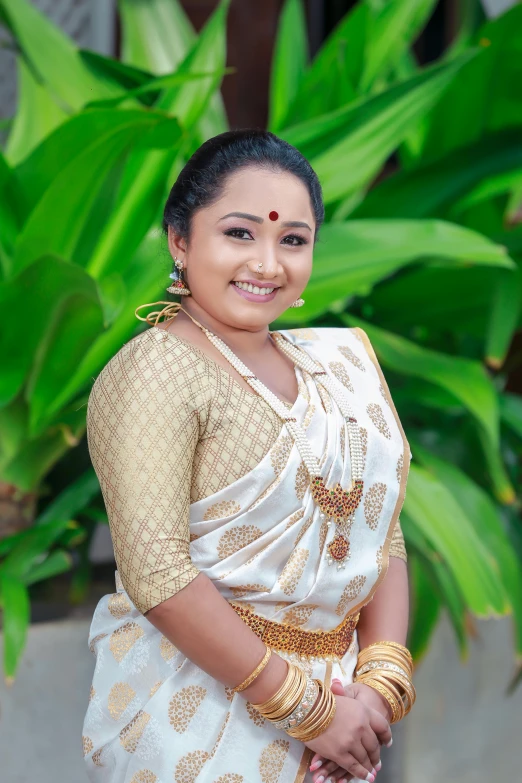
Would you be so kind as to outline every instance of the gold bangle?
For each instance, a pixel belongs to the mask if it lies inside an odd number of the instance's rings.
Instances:
[[[390,688],[379,680],[372,677],[364,680],[364,684],[374,688],[376,690],[387,700],[392,710],[392,716],[390,722],[392,724],[398,722],[403,716],[403,709],[402,701],[394,696]]]
[[[297,729],[286,731],[289,735],[303,742],[307,742],[315,738],[324,732],[331,723],[335,715],[337,706],[334,695],[329,688],[325,688],[323,682],[319,681],[322,699],[314,711],[313,719],[309,720],[309,715]]]
[[[374,642],[362,649],[371,649],[382,646],[389,647],[398,651],[401,653],[412,663],[413,661],[411,654],[408,648],[394,641],[381,641],[377,642]]]
[[[231,689],[232,692],[239,692],[247,688],[264,668],[267,664],[271,656],[272,652],[271,648],[267,646],[265,653],[263,658],[259,664],[249,676],[239,685]]]

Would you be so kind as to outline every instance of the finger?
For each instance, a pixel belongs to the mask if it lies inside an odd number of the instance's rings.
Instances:
[[[330,773],[337,769],[338,765],[336,762],[328,761],[320,767],[313,775],[314,783],[323,783],[327,777]]]
[[[350,753],[344,753],[340,760],[342,764],[350,775],[363,781],[367,781],[370,783],[374,783],[375,779],[375,776],[361,765],[355,757]]]
[[[392,734],[389,722],[376,710],[372,708],[369,708],[370,712],[370,726],[377,736],[380,743],[390,747],[392,739]]]
[[[329,777],[325,783],[330,783],[328,782],[334,783],[335,781],[339,781],[344,777],[346,777],[347,773],[345,769],[341,767],[337,766],[336,770],[330,773]]]
[[[312,758],[310,765],[310,771],[312,772],[319,768],[323,762],[324,758],[318,754],[316,752]]]
[[[366,769],[365,775],[369,772],[375,775],[375,768],[371,761],[367,752],[362,742],[357,742],[359,743],[353,745],[350,749],[350,751],[353,756],[360,765]]]
[[[367,753],[371,763],[374,768],[377,768],[380,762],[380,753],[381,745],[375,733],[369,728],[364,731],[364,732],[361,738],[362,744]]]

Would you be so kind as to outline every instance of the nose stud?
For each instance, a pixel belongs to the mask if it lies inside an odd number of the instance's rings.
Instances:
[[[262,265],[263,267],[263,262],[259,262],[257,266],[257,272],[260,273],[261,271]]]

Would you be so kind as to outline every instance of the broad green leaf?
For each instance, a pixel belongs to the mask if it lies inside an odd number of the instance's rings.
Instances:
[[[410,469],[407,492],[404,506],[405,511],[435,548],[446,562],[470,610],[479,617],[497,617],[511,612],[505,590],[498,578],[496,563],[485,544],[477,534],[469,517],[456,500],[451,492],[426,469],[412,462]]]
[[[520,85],[522,81],[522,39],[520,32],[522,25],[522,6],[518,3],[506,13],[487,23],[478,31],[475,40],[481,50],[480,56],[469,62],[457,75],[453,83],[437,106],[433,110],[429,119],[429,132],[422,154],[424,160],[432,160],[444,157],[451,151],[468,147],[477,141],[496,131],[509,128],[520,128],[522,121],[522,104],[520,98]]]
[[[36,205],[17,241],[15,263],[18,271],[26,267],[37,257],[51,253],[70,259],[74,258],[75,248],[88,219],[93,204],[113,166],[134,145],[146,144],[148,132],[155,130],[159,124],[167,123],[174,142],[179,138],[180,130],[174,119],[166,120],[162,113],[129,110],[126,114],[127,122],[119,123],[99,136],[92,138],[84,150],[59,172]],[[60,214],[60,220],[56,220],[56,214]]]
[[[107,330],[98,336],[81,355],[81,359],[76,364],[67,382],[48,406],[48,411],[50,415],[78,396],[114,355],[121,347],[138,323],[134,310],[140,304],[157,301],[161,297],[162,280],[168,276],[171,266],[166,259],[164,270],[158,260],[160,239],[151,232],[144,240],[136,252],[127,268],[125,278],[126,298],[120,314]]]
[[[330,203],[345,198],[351,193],[368,184],[392,152],[399,146],[415,122],[424,115],[440,96],[468,55],[446,66],[432,66],[406,82],[393,87],[378,95],[352,104],[345,108],[294,127],[285,129],[281,135],[309,158],[322,183],[325,202]]]
[[[28,0],[0,0],[0,18],[12,33],[26,60],[34,72],[46,85],[54,98],[64,111],[69,112],[80,109],[84,104],[96,97],[109,97],[114,88],[112,84],[96,77],[83,64],[77,48],[68,37]]]
[[[46,580],[72,569],[74,562],[71,554],[61,549],[57,549],[49,554],[46,559],[32,567],[30,573],[25,576],[24,583],[28,586],[40,581]]]
[[[5,149],[5,154],[12,166],[16,165],[25,158],[53,131],[67,118],[68,114],[52,97],[46,85],[39,84],[32,70],[27,66],[22,57],[18,57],[18,86],[17,109],[8,137]]]
[[[487,493],[470,479],[464,472],[454,465],[439,458],[429,450],[417,445],[415,449],[416,459],[450,490],[453,496],[474,526],[477,535],[492,559],[498,580],[503,586],[512,607],[514,615],[518,654],[522,656],[522,573],[516,553],[506,533],[500,511]]]
[[[21,341],[18,329],[5,329],[1,357],[5,368],[0,378],[0,405],[7,405],[25,385],[24,397],[29,401],[31,413],[27,433],[37,435],[41,430],[35,426],[48,416],[47,408],[69,379],[71,372],[78,364],[78,357],[82,356],[103,328],[102,311],[95,283],[81,268],[55,257],[47,256],[35,262],[15,278],[0,284],[0,305],[5,312],[15,312],[19,303],[31,296],[35,280],[38,280],[38,295],[32,305],[30,325]]]
[[[380,12],[370,17],[370,21],[365,52],[364,67],[359,88],[361,92],[365,93],[369,91],[379,77],[385,76],[392,70],[403,54],[414,42],[431,15],[436,4],[436,0],[418,0],[414,2],[395,1],[384,3]]]
[[[0,151],[0,247],[5,255],[0,257],[3,262],[0,266],[1,271],[0,278],[9,276],[10,270],[10,264],[8,259],[12,251],[16,236],[22,222],[22,212],[20,187],[15,174]]]
[[[37,517],[35,521],[35,526],[44,526],[60,522],[67,521],[75,516],[86,507],[99,492],[99,482],[93,469],[89,469],[70,484],[55,497]]]
[[[132,255],[155,219],[164,200],[168,175],[186,137],[174,138],[165,152],[135,152],[129,158],[123,180],[125,187],[102,232],[98,243],[88,264],[88,269],[92,276],[98,278],[115,271],[123,273]],[[225,63],[226,55],[225,38],[227,1],[220,4],[201,32],[196,42],[178,68],[178,74],[209,72],[216,75],[200,79],[195,83],[185,83],[164,92],[156,107],[178,118],[184,129],[192,129],[206,110],[219,82]]]
[[[23,537],[19,542],[10,552],[2,563],[0,572],[24,580],[30,573],[37,560],[41,558],[61,535],[68,525],[68,521],[61,520],[42,526],[34,527],[26,530]]]
[[[418,556],[408,554],[408,567],[413,597],[411,611],[411,619],[408,636],[408,648],[416,664],[425,655],[440,612],[440,602],[428,577],[427,570]]]
[[[485,359],[488,366],[498,370],[503,364],[511,344],[513,336],[517,329],[520,315],[522,311],[522,269],[518,266],[514,271],[499,273],[492,299],[491,312],[485,350]]]
[[[460,356],[452,356],[422,347],[401,336],[394,334],[354,316],[346,314],[342,316],[343,321],[350,327],[358,326],[366,332],[382,364],[402,374],[420,377],[449,391],[472,415],[487,434],[491,447],[498,451],[499,445],[499,416],[497,395],[492,381],[480,362]]]
[[[132,89],[128,89],[117,96],[106,100],[95,101],[87,105],[87,108],[104,108],[115,107],[132,97],[140,98],[152,94],[157,94],[162,90],[173,87],[176,87],[189,81],[193,81],[209,77],[220,78],[234,69],[228,68],[218,72],[184,73],[175,72],[171,74],[154,78]]]
[[[301,81],[300,88],[293,102],[289,108],[288,116],[294,124],[300,124],[344,107],[357,97],[357,88],[363,68],[368,19],[370,11],[366,3],[359,3],[346,14],[323,44]]]
[[[464,197],[488,177],[506,173],[522,167],[522,149],[519,132],[500,132],[474,145],[472,144],[434,163],[410,171],[400,171],[385,180],[373,189],[362,204],[352,213],[357,217],[419,217],[443,215],[445,211],[450,211],[456,201]]]
[[[522,398],[518,395],[508,392],[504,392],[499,398],[501,419],[509,427],[522,439]]]
[[[286,0],[280,15],[271,70],[269,114],[269,128],[276,133],[284,125],[290,104],[296,97],[308,63],[308,49],[307,32],[302,0]]]
[[[30,619],[30,606],[27,588],[20,580],[5,573],[0,568],[0,593],[3,612],[3,624],[4,672],[7,685],[12,683],[22,654],[25,647]]]
[[[288,311],[280,320],[290,317],[303,322],[330,309],[332,303],[349,297],[368,295],[375,285],[398,270],[423,258],[440,257],[457,267],[460,263],[497,266],[509,269],[514,268],[514,263],[507,255],[504,248],[484,237],[461,226],[441,221],[370,220],[323,224],[315,252],[313,272],[304,295],[305,305],[295,314]]]
[[[122,58],[124,62],[159,75],[167,74],[173,72],[192,48],[197,39],[196,33],[181,4],[176,0],[119,0],[118,6],[122,22]],[[226,130],[228,126],[223,102],[220,94],[216,92],[210,100],[197,126],[198,143],[202,143],[208,138]],[[172,99],[167,95],[167,103]]]
[[[109,138],[118,130],[125,131],[134,118],[140,124],[143,120],[148,127],[148,113],[140,111],[130,112],[123,110],[90,110],[82,111],[64,122],[39,145],[15,170],[23,195],[26,214],[32,211],[52,184],[57,175],[75,161],[100,139]],[[154,115],[160,122],[163,115]]]

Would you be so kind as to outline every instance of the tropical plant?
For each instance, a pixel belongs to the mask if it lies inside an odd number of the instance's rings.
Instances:
[[[411,48],[433,10],[435,0],[362,0],[344,17],[311,62],[301,0],[286,0],[281,16],[272,65],[269,128],[301,149],[321,177],[327,212],[303,309],[289,311],[274,326],[324,325],[363,326],[385,370],[413,455],[402,519],[408,548],[414,601],[410,645],[417,659],[423,654],[441,609],[447,609],[464,656],[473,617],[513,614],[518,663],[522,652],[522,537],[518,528],[517,465],[522,440],[522,402],[505,388],[516,359],[506,358],[513,335],[520,327],[520,232],[516,217],[522,196],[519,64],[521,6],[478,30],[466,19],[457,40],[436,64],[419,68]],[[0,0],[0,18],[11,32],[19,51],[20,101],[0,164],[0,299],[9,313],[29,295],[34,303],[26,331],[5,323],[0,392],[0,486],[17,504],[25,528],[47,472],[83,437],[85,404],[93,377],[135,330],[134,307],[159,297],[164,279],[157,228],[165,192],[184,160],[202,141],[228,127],[218,89],[225,67],[226,2],[222,2],[197,38],[176,0],[120,0],[123,45],[121,62],[79,50],[23,0]],[[12,677],[23,647],[28,620],[28,572],[65,564],[67,550],[79,542],[65,523],[83,511],[68,495],[47,505],[31,529],[6,536],[0,549],[0,600],[4,608],[5,670]],[[92,471],[79,478],[84,511],[94,512]]]

